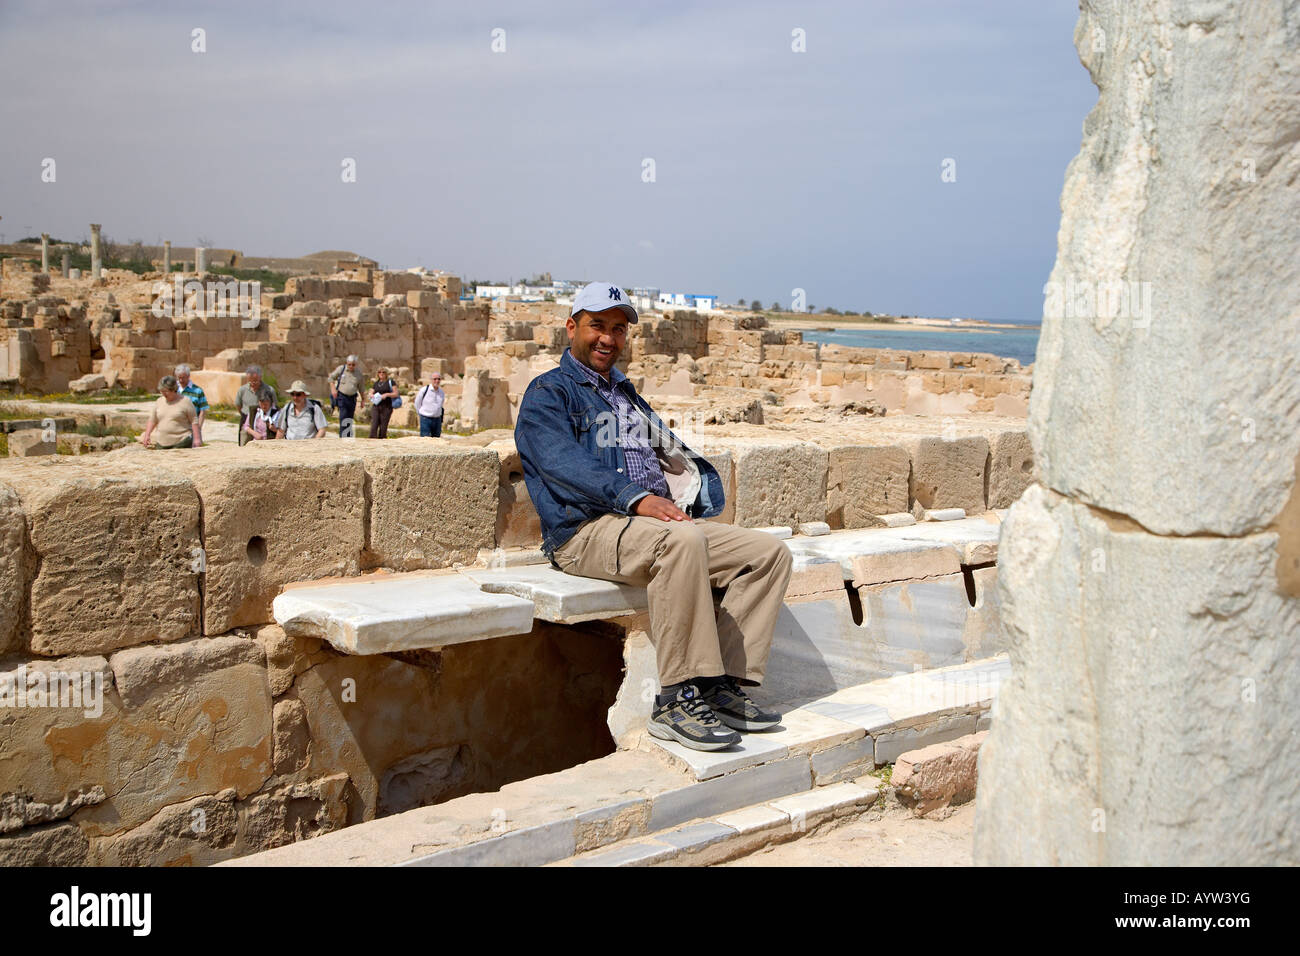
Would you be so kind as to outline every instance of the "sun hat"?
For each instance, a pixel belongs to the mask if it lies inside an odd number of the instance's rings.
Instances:
[[[290,394],[301,392],[307,395],[311,394],[302,380],[295,380],[291,385],[289,389]]]

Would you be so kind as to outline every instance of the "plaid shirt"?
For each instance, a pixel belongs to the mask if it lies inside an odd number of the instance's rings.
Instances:
[[[209,404],[202,389],[192,382],[179,390],[188,397],[195,406],[196,412],[201,413],[205,411],[209,408]]]
[[[576,362],[596,387],[599,393],[610,405],[616,414],[619,430],[619,443],[625,454],[628,479],[652,493],[672,500],[661,466],[643,427],[637,427],[642,419],[641,413],[633,405],[619,384],[627,378],[618,368],[612,368],[608,382],[598,373],[581,362]]]

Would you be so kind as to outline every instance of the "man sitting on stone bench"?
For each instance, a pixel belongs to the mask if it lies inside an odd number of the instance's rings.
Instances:
[[[763,678],[777,618],[792,569],[792,557],[783,543],[766,533],[701,519],[719,515],[725,497],[716,469],[673,435],[615,365],[638,316],[617,285],[596,282],[585,286],[575,298],[566,326],[570,341],[559,366],[532,381],[521,400],[515,435],[529,493],[541,520],[544,550],[559,571],[647,588],[650,634],[656,653],[661,687],[647,728],[652,735],[698,750],[720,750],[741,740],[735,730],[764,730],[778,724],[782,715],[758,708],[741,687],[757,685]],[[712,590],[724,591],[716,613]]]

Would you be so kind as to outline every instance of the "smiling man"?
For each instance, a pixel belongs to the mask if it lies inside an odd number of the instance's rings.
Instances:
[[[652,735],[698,750],[720,750],[741,740],[737,731],[765,730],[779,723],[781,715],[760,709],[741,688],[760,684],[792,566],[790,551],[778,540],[762,532],[701,520],[721,514],[725,497],[716,469],[672,434],[616,366],[638,314],[615,284],[594,282],[576,295],[566,327],[571,342],[558,367],[533,380],[522,399],[514,433],[528,489],[541,521],[544,551],[562,572],[647,587],[650,634],[656,653],[661,688],[647,727]],[[715,610],[714,589],[723,593]]]

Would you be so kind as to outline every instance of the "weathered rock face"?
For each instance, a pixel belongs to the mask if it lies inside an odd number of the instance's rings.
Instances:
[[[24,560],[24,544],[26,536],[25,518],[18,495],[6,486],[0,486],[0,655],[20,646],[22,623],[27,601],[27,584]]]
[[[434,446],[425,439],[410,438],[381,442],[355,442],[355,449],[365,462],[366,498],[369,508],[368,537],[362,563],[366,566],[408,570],[448,566],[456,561],[473,562],[479,548],[493,547],[498,504],[499,457],[492,451]]]
[[[110,471],[88,463],[51,461],[14,462],[5,469],[4,481],[18,494],[27,524],[31,651],[38,654],[99,653],[146,642],[175,640],[198,632],[199,590],[195,557],[199,552],[199,498],[188,479],[143,467],[123,465]]]
[[[1300,381],[1295,372],[1297,318],[1300,314],[1300,153],[1300,3],[1246,4],[1093,0],[1084,7],[1074,40],[1101,93],[1064,186],[1058,257],[1049,286],[1032,400],[1030,433],[1043,486],[1030,487],[1004,523],[999,555],[1002,612],[1014,675],[1002,688],[980,767],[975,857],[986,864],[1247,865],[1300,863],[1300,794],[1293,777],[1300,758],[1300,587],[1296,587]],[[1114,280],[1132,284],[1128,303],[1094,300]]]
[[[1295,375],[1300,295],[1296,137],[1300,119],[1297,8],[1293,0],[1270,4],[1105,1],[1086,4],[1074,34],[1080,57],[1101,93],[1085,124],[1082,148],[1068,169],[1063,192],[1058,257],[1050,278],[1030,411],[1031,431],[1044,483],[1073,497],[1128,515],[1156,534],[1241,534],[1264,528],[1276,516],[1294,480],[1300,376]],[[1103,282],[1138,283],[1138,298],[1107,294]]]

